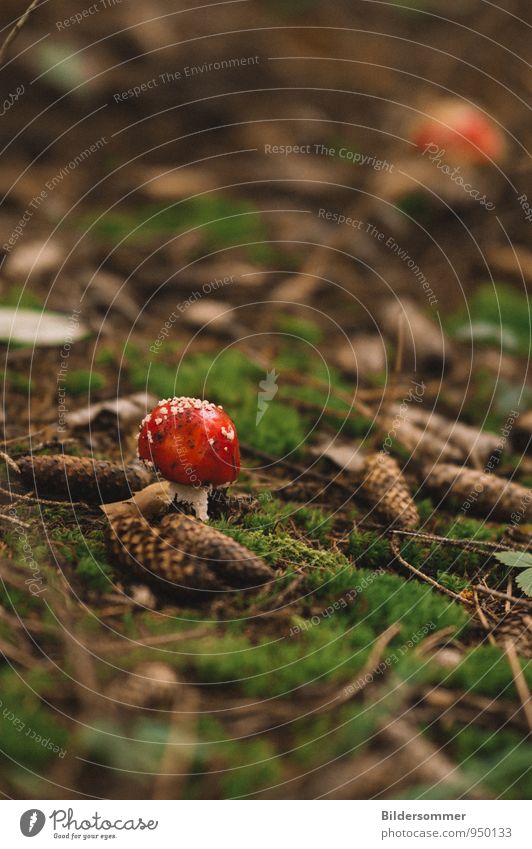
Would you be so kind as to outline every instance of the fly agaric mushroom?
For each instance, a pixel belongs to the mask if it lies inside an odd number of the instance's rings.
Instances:
[[[161,400],[141,423],[138,439],[138,457],[161,474],[170,484],[170,499],[191,505],[197,517],[203,521],[208,520],[208,497],[213,488],[227,485],[237,479],[240,468],[239,446],[234,424],[222,408],[209,401],[186,397],[175,397]]]
[[[416,146],[425,152],[445,155],[450,159],[472,165],[486,165],[491,160],[497,162],[503,158],[505,150],[505,141],[498,127],[484,115],[482,111],[467,103],[453,100],[446,100],[437,105],[431,112],[414,126],[411,137]]]

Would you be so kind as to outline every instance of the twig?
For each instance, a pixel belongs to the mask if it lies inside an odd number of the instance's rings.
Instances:
[[[32,13],[37,7],[39,4],[40,0],[33,0],[33,1],[22,16],[21,16],[4,41],[0,49],[0,66],[2,65],[7,51],[10,45],[17,36],[22,28],[26,23]]]
[[[497,642],[493,635],[492,630],[483,611],[480,606],[477,591],[473,591],[474,599],[477,615],[482,624],[487,632],[487,636],[489,641],[492,646],[497,646]]]
[[[0,486],[0,492],[12,498],[16,498],[23,501],[40,504],[47,506],[49,505],[54,506],[81,506],[86,507],[87,505],[82,502],[66,501],[56,501],[54,500],[41,498],[29,495],[25,495],[17,493],[14,493]]]
[[[134,641],[132,639],[132,649],[140,647],[142,648],[163,646],[168,643],[200,638],[214,634],[213,629],[202,626],[182,632],[170,634],[162,634],[150,636]],[[122,652],[126,651],[122,640],[115,640],[105,643],[97,644],[91,644],[90,649],[95,652],[109,653]]]
[[[335,707],[348,701],[356,691],[358,694],[367,684],[366,677],[376,671],[381,660],[384,649],[401,630],[401,625],[398,623],[393,623],[381,633],[374,643],[366,663],[356,676],[349,683],[344,685],[333,700]],[[331,703],[329,702],[318,710],[318,713],[330,708]]]
[[[420,656],[425,656],[436,646],[442,642],[444,638],[453,636],[456,631],[456,626],[452,625],[441,629],[427,637],[423,640],[418,649],[417,652]],[[448,645],[447,641],[444,645]]]
[[[513,595],[512,594],[513,577],[511,573],[509,573],[507,581],[507,587],[506,591],[509,596]],[[510,610],[510,606],[511,602],[508,598],[505,603],[505,611],[507,614]]]
[[[9,516],[4,513],[0,512],[0,521],[6,521],[28,529],[32,526],[31,525],[20,520],[14,517]]]
[[[39,435],[43,433],[47,430],[47,427],[43,427],[32,433],[30,433],[26,436],[16,436],[2,441],[1,444],[5,446],[15,443],[20,442],[30,441],[33,437]]]
[[[515,549],[515,545],[509,546],[499,543],[494,543],[487,541],[478,541],[466,539],[453,539],[426,532],[414,530],[394,529],[394,533],[398,535],[405,536],[429,542],[435,542],[464,549],[486,554],[491,554],[495,552]],[[366,527],[370,529],[387,531],[389,529],[389,525],[384,525],[372,522],[361,522],[357,523],[362,527]]]
[[[399,378],[402,366],[404,350],[404,314],[400,313],[398,317],[397,334],[397,343],[394,367],[392,373],[383,393],[381,405],[377,417],[377,427],[374,435],[372,439],[372,443],[375,447],[384,440],[389,414]]]
[[[477,584],[472,587],[473,590],[485,595],[489,595],[505,601],[508,600],[513,603],[530,608],[532,605],[532,600],[520,598],[514,596],[510,596],[505,593],[498,591],[494,589]]]
[[[395,537],[395,531],[390,534],[390,545],[393,553],[397,560],[406,568],[422,580],[429,583],[440,591],[457,600],[464,604],[468,604],[473,605],[472,601],[448,589],[406,561],[401,554],[398,540]]]
[[[512,673],[516,689],[522,704],[523,709],[531,734],[532,732],[532,698],[518,658],[515,646],[511,640],[506,640],[504,645],[505,650]]]
[[[0,460],[2,460],[11,468],[18,474],[20,474],[20,470],[17,464],[9,455],[4,452],[0,451]]]
[[[0,639],[0,656],[10,659],[22,666],[28,669],[34,669],[36,666],[36,658],[23,648],[14,646],[8,642]]]

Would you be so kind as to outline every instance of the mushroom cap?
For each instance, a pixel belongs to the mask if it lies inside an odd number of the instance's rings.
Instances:
[[[488,160],[498,161],[503,158],[505,151],[505,143],[503,135],[495,123],[474,106],[466,103],[451,101],[446,101],[434,108],[431,113],[415,125],[412,135],[412,139],[419,149],[433,144],[437,145],[450,156],[471,164],[487,164]]]
[[[138,439],[138,455],[141,460],[153,464],[163,477],[172,482],[195,487],[207,485],[219,486],[237,480],[240,468],[240,458],[239,445],[234,424],[222,408],[208,401],[185,397],[162,399],[141,423]]]

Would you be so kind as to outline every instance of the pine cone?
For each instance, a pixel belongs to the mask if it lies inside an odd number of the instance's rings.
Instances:
[[[425,478],[423,486],[445,499],[452,498],[460,501],[463,511],[501,521],[532,522],[532,490],[495,475],[451,464],[424,465],[422,472]]]
[[[515,423],[511,436],[512,445],[516,451],[530,454],[532,451],[532,411],[525,411]]]
[[[125,466],[115,463],[60,454],[48,456],[24,456],[16,460],[23,480],[26,485],[35,489],[38,495],[44,497],[53,497],[96,504],[117,501],[129,498],[133,492],[141,489],[149,484],[152,479],[151,473],[141,467]]]
[[[254,587],[271,580],[274,573],[262,560],[243,546],[219,531],[191,517],[178,513],[172,513],[165,516],[158,526],[152,526],[139,515],[119,515],[111,521],[108,538],[111,553],[121,565],[132,570],[144,580],[164,582],[168,588],[182,595],[197,597],[200,591],[207,600],[209,593],[237,588]]]
[[[361,474],[361,493],[367,502],[387,521],[402,529],[416,529],[420,523],[420,518],[415,504],[412,498],[399,466],[395,460],[384,452],[369,455],[366,459]]]

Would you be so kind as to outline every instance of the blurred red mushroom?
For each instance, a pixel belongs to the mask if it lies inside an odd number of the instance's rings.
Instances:
[[[171,484],[171,499],[191,505],[197,517],[204,521],[208,519],[208,497],[213,488],[224,486],[237,479],[240,468],[239,446],[234,424],[222,408],[208,401],[186,397],[176,397],[161,400],[141,423],[138,439],[138,457],[153,467]]]
[[[474,165],[487,165],[490,161],[497,162],[503,158],[505,151],[505,143],[503,135],[495,123],[490,120],[485,114],[473,105],[456,100],[449,100],[440,102],[428,115],[421,119],[414,125],[411,135],[412,140],[422,151],[434,154],[438,152],[447,159]]]

